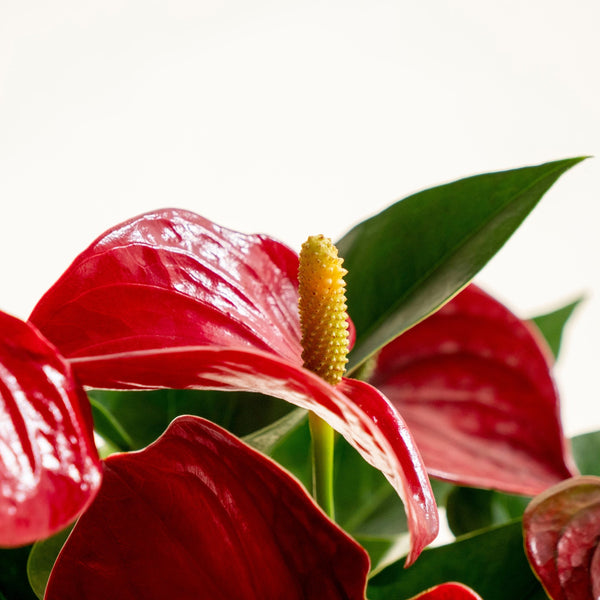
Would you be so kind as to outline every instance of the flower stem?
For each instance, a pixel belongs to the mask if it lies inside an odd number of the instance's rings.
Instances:
[[[331,519],[334,519],[333,474],[334,436],[334,430],[324,421],[313,412],[309,412],[309,424],[311,433],[312,443],[313,481],[313,496],[318,504]]]

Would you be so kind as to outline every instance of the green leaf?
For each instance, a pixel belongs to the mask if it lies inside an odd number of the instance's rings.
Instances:
[[[281,400],[258,394],[239,392],[226,392],[186,390],[118,391],[92,390],[89,395],[94,412],[96,430],[109,443],[122,450],[129,450],[143,448],[157,439],[175,417],[184,414],[201,416],[218,424],[241,437],[267,426],[292,410],[292,405]]]
[[[384,211],[356,226],[336,244],[349,272],[346,277],[349,311],[357,330],[357,340],[349,359],[348,370],[353,370],[386,343],[433,312],[465,286],[472,278],[503,245],[560,175],[583,159],[575,158],[509,171],[480,175],[420,192],[396,203]]]
[[[453,534],[457,537],[468,533],[504,523],[521,517],[530,499],[525,497],[500,493],[492,490],[455,486],[448,495],[446,505],[446,514],[449,526]]]
[[[45,591],[50,574],[57,557],[74,525],[71,525],[45,540],[39,541],[34,544],[27,563],[27,576],[30,584],[33,590],[39,599],[43,600]]]
[[[403,560],[386,567],[369,581],[367,597],[371,600],[397,600],[409,598],[430,587],[447,581],[456,581],[470,586],[486,600],[548,600],[544,590],[533,574],[524,553],[521,526],[521,520],[477,534],[464,537],[449,545],[425,550],[415,563],[408,569],[403,568]]]
[[[27,562],[31,546],[24,546],[16,548],[0,548],[0,598],[4,598],[7,600],[36,600],[36,596],[30,586],[27,577]]]
[[[299,424],[279,439],[278,443],[269,450],[268,455],[291,473],[303,484],[306,489],[312,490],[311,442],[310,433],[308,422],[308,416],[306,415]]]
[[[307,416],[307,411],[304,409],[297,408],[281,418],[267,426],[244,437],[243,441],[261,452],[267,454],[274,449],[283,437],[288,435],[293,430],[294,430],[304,422]]]
[[[89,400],[91,406],[94,424],[94,428],[101,436],[104,440],[110,444],[117,450],[123,452],[136,449],[133,441],[114,416],[101,402],[90,396]]]
[[[548,343],[555,359],[557,359],[559,355],[563,332],[566,324],[576,307],[583,301],[582,297],[567,305],[552,312],[532,318],[532,320],[538,328]]]
[[[571,441],[573,454],[578,467],[583,475],[591,475],[600,476],[600,431],[575,436]]]
[[[375,539],[380,549],[385,540],[390,541],[407,531],[407,523],[403,505],[397,494],[379,470],[372,467],[341,437],[337,437],[335,444],[334,463],[334,494],[336,522],[351,535],[357,537]],[[300,425],[283,437],[270,453],[271,457],[293,474],[310,490],[311,482],[310,433],[306,418]]]
[[[344,438],[338,437],[335,448],[334,495],[335,500],[336,520],[351,535],[391,540],[408,531],[404,506],[397,494],[380,471],[368,464]]]

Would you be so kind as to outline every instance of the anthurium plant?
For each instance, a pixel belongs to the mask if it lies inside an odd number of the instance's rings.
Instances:
[[[554,182],[581,158],[466,178],[412,195],[354,227],[335,244],[321,232],[309,232],[299,254],[271,236],[235,232],[194,213],[170,208],[146,213],[112,227],[83,250],[38,303],[27,321],[0,313],[0,599],[94,600],[117,599],[358,600],[589,599],[600,597],[600,481],[597,460],[600,436],[565,439],[552,371],[563,326],[575,305],[532,320],[523,320],[470,281],[498,251]],[[456,540],[435,545],[441,518],[447,520]]]

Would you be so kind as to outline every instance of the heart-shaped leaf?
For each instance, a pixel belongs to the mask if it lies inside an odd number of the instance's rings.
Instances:
[[[100,461],[94,444],[89,407],[85,394],[75,381],[70,366],[47,340],[32,326],[4,313],[0,313],[0,479],[2,483],[0,497],[0,546],[18,546],[47,537],[65,526],[81,512],[95,495],[101,480]]]
[[[379,214],[357,225],[340,240],[337,246],[349,272],[346,278],[348,303],[356,331],[357,339],[348,366],[350,372],[385,344],[438,308],[467,283],[503,245],[558,177],[583,159],[575,158],[515,170],[479,175],[423,191],[398,202]]]
[[[496,489],[511,493],[533,496],[577,471],[562,431],[559,401],[550,371],[549,352],[540,335],[497,301],[475,286],[471,284],[442,308],[389,344],[378,354],[375,371],[369,380],[388,397],[407,421],[430,475],[476,487]]]
[[[269,351],[301,365],[300,329],[297,311],[298,257],[294,252],[279,242],[261,235],[246,235],[223,228],[191,212],[172,209],[164,209],[131,219],[104,233],[76,258],[69,268],[36,305],[29,319],[68,357],[99,355],[134,350],[196,345],[247,347]]]
[[[176,598],[182,600],[237,598],[260,600],[267,598],[363,600],[368,569],[368,559],[364,550],[327,518],[298,483],[274,463],[222,429],[203,419],[189,416],[176,419],[158,441],[146,449],[136,453],[112,455],[106,459],[103,485],[95,501],[79,520],[61,552],[48,583],[46,600],[104,600],[110,596],[125,600]]]
[[[584,476],[560,483],[533,499],[525,511],[523,525],[527,555],[533,568],[552,600],[594,600],[600,596],[600,477]]]

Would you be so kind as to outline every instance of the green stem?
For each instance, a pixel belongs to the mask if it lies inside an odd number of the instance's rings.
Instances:
[[[312,443],[313,481],[313,496],[317,502],[328,516],[333,520],[334,516],[333,477],[334,435],[334,430],[324,421],[313,412],[309,412],[309,424],[311,433]]]

